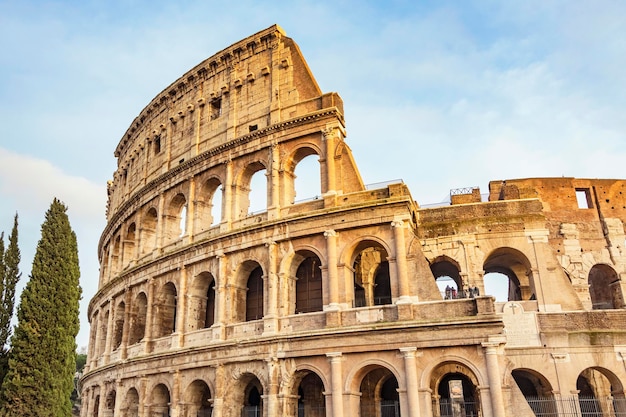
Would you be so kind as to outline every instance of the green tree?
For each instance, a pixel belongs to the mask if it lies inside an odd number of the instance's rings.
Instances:
[[[18,245],[18,215],[15,214],[13,228],[10,236],[8,248],[4,251],[4,233],[0,234],[0,341],[0,382],[3,380],[8,368],[8,358],[9,350],[7,344],[11,335],[11,321],[13,317],[15,301],[16,286],[21,276],[19,269],[19,265],[21,257]]]
[[[18,322],[11,340],[11,352],[9,358],[9,368],[3,384],[1,416],[12,417],[24,416],[57,417],[68,417],[72,414],[70,396],[72,392],[76,361],[76,345],[75,338],[79,329],[79,301],[81,297],[80,276],[76,236],[71,228],[65,205],[55,198],[51,204],[41,228],[41,238],[38,243],[29,280],[22,292],[17,314]]]

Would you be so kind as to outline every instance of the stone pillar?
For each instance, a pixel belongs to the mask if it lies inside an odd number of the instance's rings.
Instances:
[[[139,408],[138,406],[139,417],[147,417],[149,412],[147,387],[148,383],[148,377],[142,376],[140,380],[140,385],[138,390],[139,394]]]
[[[416,347],[399,348],[404,358],[405,374],[406,381],[405,382],[407,394],[408,408],[408,414],[404,409],[402,414],[408,417],[419,417],[419,412],[420,408],[419,403],[419,390],[416,366]]]
[[[121,416],[121,408],[123,404],[123,400],[124,396],[123,391],[123,387],[122,380],[120,379],[116,379],[115,382],[115,389],[116,395],[114,408],[113,413],[114,416]]]
[[[277,358],[270,358],[266,360],[268,368],[268,379],[269,385],[268,390],[268,394],[264,396],[266,405],[267,415],[270,416],[279,416],[278,403],[279,380],[278,373]]]
[[[108,320],[106,324],[106,337],[105,341],[104,362],[108,364],[111,351],[111,346],[113,330],[114,318],[115,311],[114,306],[114,299],[110,297],[109,302],[109,311]]]
[[[404,233],[406,228],[403,220],[394,220],[391,224],[394,234],[394,246],[399,288],[399,297],[396,303],[399,304],[406,304],[411,302],[408,276],[406,254],[405,237]]]
[[[332,404],[332,411],[331,415],[334,417],[343,417],[343,390],[342,383],[343,385],[342,374],[342,352],[333,352],[325,354],[330,359],[331,369],[331,382]]]
[[[218,263],[218,272],[217,277],[214,277],[216,281],[215,290],[215,314],[213,327],[213,339],[223,340],[225,337],[224,327],[226,323],[226,294],[227,268],[227,257],[221,252],[216,255]]]
[[[225,163],[226,166],[225,181],[223,185],[223,199],[222,197],[223,212],[221,222],[225,223],[229,225],[233,220],[233,211],[234,213],[233,204],[233,198],[235,183],[234,185],[233,164],[230,160]]]
[[[277,265],[277,257],[276,253],[277,245],[275,242],[267,242],[266,246],[268,250],[268,257],[267,290],[267,307],[264,318],[264,330],[263,334],[272,334],[278,332],[278,321],[277,314],[278,292]]]
[[[91,414],[89,413],[91,405],[91,399],[90,397],[91,387],[86,387],[82,389],[81,398],[81,408],[80,417],[86,417]]]
[[[122,330],[121,351],[121,359],[126,359],[127,355],[128,340],[129,336],[131,321],[131,313],[132,293],[129,287],[125,287],[125,303],[124,318],[124,322]]]
[[[276,144],[272,144],[270,148],[270,165],[267,173],[269,176],[269,189],[270,191],[267,211],[269,220],[270,219],[279,217],[281,204],[280,197],[280,170],[279,163],[280,161],[279,148]]]
[[[329,300],[328,310],[339,310],[339,288],[337,262],[337,233],[333,230],[328,230],[323,233],[327,241],[328,272]]]
[[[178,345],[172,347],[184,347],[184,338],[186,331],[186,320],[188,311],[187,304],[187,283],[188,279],[187,268],[183,265],[180,269],[180,284],[176,302],[177,302],[176,328],[176,332],[177,337],[174,337],[172,341],[174,345]]]
[[[225,395],[224,389],[225,383],[225,372],[224,367],[221,363],[215,366],[215,392],[213,393],[212,406],[213,408],[212,413],[212,417],[222,417],[224,408],[223,399]]]
[[[163,246],[164,232],[165,224],[166,215],[165,217],[164,209],[165,205],[164,196],[159,194],[158,211],[155,241],[156,242],[155,247],[156,250],[160,251]]]
[[[194,220],[196,216],[195,211],[196,211],[195,202],[195,195],[196,189],[195,178],[192,176],[189,181],[189,192],[187,204],[187,208],[185,229],[185,233],[187,237],[189,243],[193,241],[193,239],[195,232],[195,227]]]
[[[493,415],[495,417],[505,416],[505,410],[501,382],[501,374],[499,366],[499,355],[498,351],[503,341],[499,340],[484,342],[481,344],[484,349],[486,358],[487,372],[489,380],[489,391]]]
[[[170,417],[177,417],[182,416],[181,409],[181,404],[180,395],[181,397],[180,388],[180,372],[181,371],[177,370],[172,372],[172,394],[170,402],[170,413],[171,411]]]
[[[325,145],[324,149],[325,153],[325,157],[324,159],[326,167],[326,183],[321,186],[327,190],[322,189],[322,193],[332,192],[336,192],[336,171],[334,154],[335,144],[335,128],[329,128],[322,130],[322,138]]]
[[[153,315],[153,311],[154,295],[156,282],[153,277],[149,279],[148,288],[147,304],[146,319],[144,337],[144,352],[148,353],[151,349],[151,345],[153,332],[153,324],[154,320]]]

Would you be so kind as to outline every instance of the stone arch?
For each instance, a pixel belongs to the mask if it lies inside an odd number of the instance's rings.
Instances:
[[[186,218],[187,198],[181,191],[173,196],[165,206],[165,212],[163,216],[163,238],[164,244],[170,243],[179,239],[186,233]]]
[[[189,384],[183,395],[186,411],[185,415],[197,417],[211,417],[213,408],[213,399],[209,385],[204,381],[200,379],[197,379]]]
[[[160,289],[157,294],[154,311],[153,323],[155,323],[155,337],[157,338],[170,335],[176,331],[177,311],[177,304],[178,296],[177,289],[174,283],[168,280]]]
[[[154,386],[150,392],[148,404],[149,415],[152,417],[169,417],[170,413],[170,405],[171,399],[170,394],[170,390],[166,384],[162,383],[159,383]]]
[[[293,374],[291,387],[289,389],[289,394],[286,399],[287,403],[284,409],[286,412],[286,417],[306,416],[315,417],[326,417],[326,403],[325,392],[329,391],[330,389],[322,377],[323,373],[302,367]],[[291,410],[295,410],[295,414],[291,414]]]
[[[141,253],[145,254],[149,253],[156,248],[156,238],[158,219],[158,210],[154,207],[148,207],[144,214],[141,224],[140,241],[141,249]]]
[[[102,319],[99,324],[100,324],[99,338],[98,343],[98,348],[97,350],[98,354],[102,354],[105,352],[106,342],[108,336],[107,332],[108,328],[108,324],[110,312],[110,308],[104,311]]]
[[[122,244],[121,237],[118,233],[113,240],[113,246],[111,256],[111,275],[114,276],[119,273],[121,268],[122,254]]]
[[[511,382],[517,386],[525,399],[529,407],[535,415],[557,415],[558,409],[553,393],[553,389],[546,377],[539,372],[532,369],[524,368],[516,368],[511,371]]]
[[[615,373],[610,370],[603,367],[596,366],[587,368],[581,371],[576,380],[576,388],[578,392],[578,396],[579,406],[583,415],[593,417],[612,416],[616,411],[620,413],[626,412],[625,402],[624,387],[622,383]]]
[[[445,299],[458,298],[453,295],[461,296],[466,284],[461,277],[461,268],[458,262],[452,258],[445,255],[441,255],[434,259],[430,264],[430,269],[434,277],[440,291]]]
[[[135,257],[136,233],[136,223],[132,222],[127,228],[124,240],[122,243],[123,247],[123,252],[122,256],[123,266],[125,267],[129,266]]]
[[[114,350],[120,347],[122,340],[123,333],[125,320],[125,316],[126,304],[122,299],[117,305],[115,309],[114,318],[113,341],[113,348]]]
[[[296,252],[293,263],[298,265],[294,276],[296,280],[294,288],[295,294],[294,298],[295,304],[295,313],[307,313],[311,312],[322,311],[324,303],[323,296],[323,285],[321,265],[321,261],[317,254],[310,251],[303,250]]]
[[[140,400],[138,390],[134,387],[132,387],[127,390],[124,400],[120,409],[123,417],[139,417],[139,408]]]
[[[485,279],[492,278],[487,275],[496,274],[500,274],[508,279],[507,301],[513,301],[528,300],[536,298],[532,276],[532,271],[530,262],[524,253],[516,249],[509,247],[502,247],[494,250],[486,257],[483,266],[485,274]],[[493,294],[487,294],[483,291],[484,295],[495,295]]]
[[[395,294],[397,298],[397,283],[391,280],[389,270],[388,259],[391,253],[388,247],[383,241],[376,237],[366,236],[353,244],[351,248],[347,250],[343,259],[349,259],[348,265],[352,268],[353,274],[353,282],[354,286],[351,300],[354,307],[361,307],[387,304],[391,304]]]
[[[147,317],[147,295],[143,292],[139,292],[134,299],[131,306],[129,340],[129,345],[135,344],[141,341],[145,336]]]
[[[105,399],[105,406],[106,414],[108,415],[112,415],[114,411],[116,402],[116,393],[115,389],[112,389],[108,391],[108,392]]]
[[[110,278],[109,275],[109,271],[110,271],[109,267],[110,249],[109,243],[106,243],[103,248],[102,253],[102,259],[100,263],[101,267],[101,281],[100,285],[101,285]]]
[[[194,330],[211,327],[214,323],[215,313],[215,280],[213,275],[209,272],[203,271],[194,277],[189,288],[189,311],[188,313],[190,330]]]
[[[194,205],[194,232],[199,233],[222,221],[224,217],[223,198],[223,181],[218,177],[214,175],[202,182],[196,193]]]
[[[480,397],[479,386],[481,386],[477,374],[468,366],[464,363],[451,360],[444,360],[436,365],[430,373],[429,387],[433,396],[433,412],[439,411],[442,415],[451,414],[453,409],[457,409],[465,410],[465,414],[481,415]]]
[[[366,417],[391,416],[396,417],[400,417],[400,407],[399,390],[404,388],[401,384],[402,379],[396,369],[390,364],[384,361],[376,360],[371,360],[364,363],[349,375],[346,384],[354,392],[360,393],[359,400],[360,417]]]
[[[259,262],[255,260],[246,260],[240,264],[235,275],[235,284],[233,287],[234,295],[231,307],[232,311],[232,319],[236,322],[240,322],[247,321],[247,317],[258,316],[259,312],[263,311],[263,306],[264,296],[263,285],[259,286],[258,278],[262,279],[260,284],[264,284],[264,277],[263,270]],[[256,286],[252,288],[252,292],[250,292],[250,279],[254,273],[253,279]],[[248,316],[248,309],[249,307],[251,316]],[[253,306],[255,311],[251,311]],[[252,294],[252,299],[249,298]]]
[[[251,205],[251,193],[252,193],[259,198],[265,197],[265,202],[264,207],[267,208],[268,184],[266,180],[264,194],[258,190],[252,190],[251,183],[254,176],[266,170],[266,165],[259,161],[256,161],[249,164],[243,169],[236,182],[233,201],[235,205],[233,212],[236,216],[236,219],[244,218],[248,215]],[[258,203],[259,206],[264,204]]]
[[[242,410],[241,413],[242,416],[262,416],[264,389],[261,381],[255,374],[248,372],[244,372],[238,379],[231,392],[232,398],[232,404],[235,410],[238,408]],[[236,411],[233,415],[240,415]]]
[[[624,299],[621,288],[621,282],[618,274],[611,266],[604,264],[596,264],[590,269],[588,277],[589,291],[593,309],[615,309],[624,307]]]
[[[283,173],[283,191],[285,194],[285,200],[282,204],[293,204],[298,200],[302,200],[320,195],[322,186],[321,175],[321,168],[319,165],[319,159],[322,151],[313,143],[305,142],[296,147],[283,163],[284,168]],[[316,184],[317,184],[317,194],[308,194],[304,190],[296,188],[296,172],[302,161],[314,156],[318,156],[318,160]],[[307,183],[308,185],[314,181],[310,180]],[[313,188],[312,186],[307,188]]]

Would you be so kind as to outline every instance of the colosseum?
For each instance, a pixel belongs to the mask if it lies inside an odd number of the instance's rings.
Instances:
[[[475,187],[450,191],[450,202],[440,206],[419,206],[401,180],[365,185],[346,141],[343,102],[338,93],[322,93],[296,43],[274,25],[224,49],[197,65],[156,96],[136,117],[114,150],[118,165],[108,186],[107,223],[99,242],[99,289],[89,303],[90,338],[87,363],[81,382],[81,417],[139,416],[144,417],[432,417],[626,416],[626,314],[624,296],[626,289],[626,180],[551,178],[493,180],[486,195]],[[311,186],[299,190],[298,167],[314,158]],[[503,296],[497,297],[487,283],[504,282]]]

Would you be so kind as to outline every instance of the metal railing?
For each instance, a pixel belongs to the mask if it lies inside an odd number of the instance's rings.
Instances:
[[[298,404],[298,412],[297,417],[326,417],[326,410],[324,405],[316,406],[310,406],[310,405],[305,408],[305,404]]]
[[[244,406],[242,410],[242,417],[261,417],[262,415],[262,410],[260,406]]]

